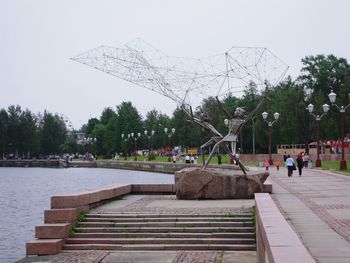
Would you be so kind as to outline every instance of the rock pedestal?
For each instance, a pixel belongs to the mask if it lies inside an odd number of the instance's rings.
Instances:
[[[245,176],[241,171],[233,170],[228,171],[217,169],[186,168],[175,173],[175,181],[176,195],[178,199],[249,199],[254,198],[254,193],[263,192],[263,184],[269,175],[267,172],[248,172]]]

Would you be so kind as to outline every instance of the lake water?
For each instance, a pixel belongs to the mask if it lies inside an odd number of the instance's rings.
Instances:
[[[0,209],[1,213],[0,220],[0,263],[13,262],[22,258],[25,256],[25,242],[34,239],[34,231],[35,225],[43,224],[43,211],[50,208],[50,197],[54,195],[58,195],[96,189],[105,186],[117,184],[142,183],[174,183],[174,176],[169,174],[154,173],[146,172],[111,169],[91,168],[72,168],[68,169],[42,168],[0,168]]]

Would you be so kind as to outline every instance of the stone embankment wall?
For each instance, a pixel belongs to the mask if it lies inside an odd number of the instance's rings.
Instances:
[[[59,167],[60,165],[60,161],[58,160],[0,160],[0,167]]]
[[[96,167],[101,168],[106,168],[121,169],[132,170],[147,171],[154,172],[167,173],[172,174],[184,168],[193,167],[203,167],[199,164],[173,163],[169,162],[168,163],[164,162],[156,162],[134,161],[105,161],[96,161]],[[211,165],[210,168],[233,169],[239,169],[239,167],[235,165]]]

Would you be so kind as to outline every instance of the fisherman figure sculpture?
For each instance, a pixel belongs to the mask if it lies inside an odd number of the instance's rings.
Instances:
[[[243,126],[254,116],[261,106],[265,99],[262,100],[252,112],[247,115],[245,110],[241,107],[237,107],[232,117],[231,117],[217,97],[216,98],[220,108],[224,113],[228,119],[225,119],[225,123],[229,129],[228,134],[218,141],[214,145],[204,166],[206,169],[211,159],[216,151],[217,147],[221,145],[226,145],[228,149],[230,157],[234,159],[239,165],[244,173],[249,169],[241,163],[236,157],[236,149],[237,137]],[[227,145],[226,144],[231,144],[231,151]]]

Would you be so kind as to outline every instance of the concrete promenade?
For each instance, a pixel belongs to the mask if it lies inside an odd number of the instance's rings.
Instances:
[[[280,209],[282,213],[300,237],[306,247],[317,262],[326,263],[350,263],[350,176],[345,175],[329,171],[317,169],[304,169],[301,178],[298,174],[298,171],[294,171],[293,177],[287,178],[287,168],[281,168],[278,173],[275,167],[270,167],[270,171],[271,175],[269,179],[273,186],[273,192],[272,197]]]

